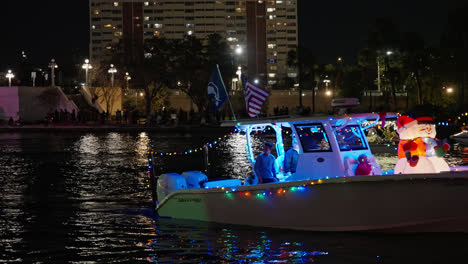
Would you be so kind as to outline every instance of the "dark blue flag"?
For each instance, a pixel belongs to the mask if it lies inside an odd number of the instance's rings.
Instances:
[[[226,90],[220,71],[218,65],[217,65],[215,70],[212,75],[210,81],[208,85],[208,94],[211,99],[213,102],[216,110],[219,110],[226,100],[228,96]]]

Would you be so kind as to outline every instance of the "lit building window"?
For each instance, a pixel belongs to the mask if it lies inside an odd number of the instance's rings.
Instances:
[[[154,24],[154,27],[157,28],[161,28],[164,26],[161,24]]]
[[[113,4],[116,8],[117,6],[118,8],[119,4],[118,2],[114,2]]]
[[[144,6],[149,6],[149,2],[144,2]]]
[[[104,26],[104,27],[109,28],[113,27],[112,26],[111,24],[107,24],[105,25]]]
[[[274,73],[270,73],[267,75],[271,78],[275,78],[276,76],[276,74]]]
[[[150,19],[147,15],[145,18],[144,16],[144,21],[149,21]]]
[[[277,9],[274,8],[267,8],[267,12],[273,12]]]
[[[193,33],[193,31],[191,30],[187,32],[188,35],[192,35]]]

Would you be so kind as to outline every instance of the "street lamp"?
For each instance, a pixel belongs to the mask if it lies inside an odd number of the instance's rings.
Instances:
[[[55,87],[55,69],[59,68],[58,67],[57,62],[56,64],[55,59],[51,59],[51,62],[50,62],[48,67],[51,68],[51,86],[54,87]]]
[[[11,72],[13,71],[9,70],[8,71],[6,75],[6,79],[7,77],[9,81],[9,87],[11,87],[11,79],[15,77],[15,75]]]
[[[115,75],[117,73],[117,69],[114,66],[114,64],[112,64],[111,63],[110,68],[108,71],[109,74],[111,74],[111,86],[113,89],[114,85]]]
[[[92,64],[91,66],[89,59],[85,59],[85,63],[82,65],[82,69],[86,70],[85,71],[85,87],[88,88],[89,82],[89,77],[88,79],[89,73],[88,75],[89,70],[93,69],[92,68]]]
[[[243,52],[243,48],[239,45],[238,44],[235,50],[235,52],[237,55],[241,55]]]
[[[128,91],[129,88],[129,81],[132,79],[128,72],[127,71],[124,78],[126,82],[126,87]]]
[[[452,87],[448,87],[446,90],[448,94],[449,94],[453,93],[454,89]]]
[[[325,77],[327,78],[322,81],[326,84],[326,95],[329,96],[331,95],[331,91],[329,89],[329,83],[332,81],[328,79],[327,80],[328,76]]]

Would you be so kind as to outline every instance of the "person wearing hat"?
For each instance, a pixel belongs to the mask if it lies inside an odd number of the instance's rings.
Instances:
[[[275,164],[276,158],[271,153],[274,145],[269,142],[264,142],[263,153],[258,156],[255,163],[254,170],[256,175],[258,179],[258,184],[278,182],[276,175]]]

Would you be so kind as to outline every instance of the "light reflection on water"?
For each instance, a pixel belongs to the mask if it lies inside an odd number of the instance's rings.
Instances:
[[[180,151],[202,145],[220,135],[154,134],[143,133],[133,134],[122,133],[90,134],[29,133],[25,134],[0,134],[0,263],[18,262],[33,263],[108,263],[112,262],[131,263],[266,263],[402,263],[411,261],[417,263],[425,258],[434,262],[464,255],[468,237],[461,235],[411,235],[399,236],[356,234],[337,234],[302,232],[220,225],[177,220],[155,219],[150,208],[150,193],[147,187],[146,165],[146,153],[150,148],[159,151]],[[244,178],[252,170],[245,157],[245,143],[242,135],[234,135],[211,153],[214,176]],[[201,154],[158,160],[159,167],[179,172],[201,168]],[[447,157],[452,164],[467,164],[467,149],[457,148]],[[394,156],[385,151],[379,151],[378,160],[390,168],[395,161]],[[254,145],[258,148],[266,138],[255,137]],[[437,252],[441,250],[445,253],[429,256],[422,252]]]

